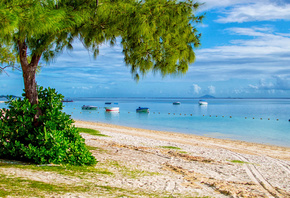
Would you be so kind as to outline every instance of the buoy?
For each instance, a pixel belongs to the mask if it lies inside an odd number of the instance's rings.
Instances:
[[[254,116],[253,119],[255,119]]]
[[[222,117],[224,117],[223,115]]]
[[[279,121],[279,119],[276,120]]]
[[[192,114],[189,115],[192,116]]]
[[[187,115],[185,114],[184,114],[185,116]]]
[[[270,120],[270,118],[267,119]]]
[[[205,116],[204,114],[203,116]]]
[[[172,114],[175,115],[175,113]]]
[[[247,119],[247,117],[244,118]]]
[[[170,115],[170,113],[167,114]]]
[[[211,115],[208,116],[211,117]]]
[[[217,114],[216,117],[218,117]]]
[[[229,117],[232,118],[232,116]]]
[[[259,119],[262,120],[262,118]]]

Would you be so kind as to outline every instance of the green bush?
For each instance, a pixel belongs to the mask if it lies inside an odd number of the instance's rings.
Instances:
[[[53,88],[43,89],[43,87],[39,87],[38,92],[39,102],[38,106],[42,113],[36,123],[34,118],[37,112],[36,105],[32,106],[26,98],[22,99],[14,99],[10,98],[8,102],[9,109],[2,109],[6,115],[0,120],[0,158],[19,160],[40,164],[60,164],[83,165],[91,165],[96,164],[96,160],[84,144],[84,140],[80,135],[77,128],[72,125],[73,121],[70,116],[62,112],[63,106],[62,101],[64,97],[56,92]]]

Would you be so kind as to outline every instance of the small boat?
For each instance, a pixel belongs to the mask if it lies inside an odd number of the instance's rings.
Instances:
[[[136,110],[136,112],[149,112],[149,108],[145,107],[138,107]]]
[[[199,102],[199,105],[209,105],[207,104],[209,103],[204,100],[199,100],[198,104]]]
[[[109,102],[105,102],[106,105],[111,105],[113,103]]]
[[[62,100],[62,102],[73,102],[73,100],[69,99],[64,99],[66,100]]]
[[[182,103],[178,102],[173,102],[173,105],[180,105]]]
[[[119,111],[119,107],[105,107],[106,111]]]
[[[97,108],[97,106],[85,105],[83,105],[82,108],[84,110],[96,110]]]

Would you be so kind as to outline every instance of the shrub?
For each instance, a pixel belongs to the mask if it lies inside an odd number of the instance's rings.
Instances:
[[[31,162],[39,164],[46,164],[50,163],[59,164],[84,165],[91,165],[96,164],[96,160],[84,144],[84,140],[80,135],[77,128],[72,125],[73,121],[70,116],[62,112],[63,106],[62,101],[64,97],[56,92],[55,89],[39,87],[38,90],[39,104],[32,106],[26,98],[22,99],[9,99],[8,104],[9,109],[2,109],[4,112],[4,117],[0,121],[0,158],[11,159]],[[37,121],[37,126],[34,117],[39,107],[42,113]]]

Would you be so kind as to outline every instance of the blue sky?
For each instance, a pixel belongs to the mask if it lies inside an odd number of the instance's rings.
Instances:
[[[123,60],[122,47],[119,43],[113,47],[108,44],[103,44],[100,48],[100,53],[96,60],[80,43],[75,43],[73,51],[65,52],[49,65],[44,65],[41,71],[36,77],[39,85],[53,87],[67,97],[197,97],[208,94],[218,97],[290,97],[290,0],[199,0],[205,3],[198,12],[207,14],[202,24],[198,25],[198,29],[202,34],[201,47],[195,50],[196,56],[196,62],[190,66],[186,75],[174,77],[170,76],[163,78],[159,75],[150,73],[137,83],[133,79]],[[7,94],[21,95],[23,88],[22,72],[7,70],[8,76],[4,72],[0,77],[0,95]]]

